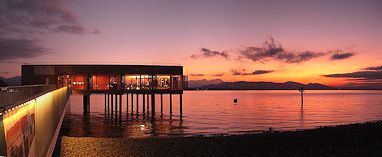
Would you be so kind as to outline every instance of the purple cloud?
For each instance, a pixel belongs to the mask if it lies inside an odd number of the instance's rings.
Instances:
[[[276,60],[281,61],[287,63],[298,63],[310,60],[314,58],[320,57],[325,55],[325,53],[319,52],[308,51],[300,52],[290,52],[285,50],[280,43],[275,43],[274,39],[270,37],[270,39],[264,42],[263,47],[248,47],[244,49],[239,51],[240,55],[239,57],[241,58],[245,58],[251,60],[255,62],[257,61],[264,62],[268,60]]]
[[[79,17],[69,8],[68,1],[64,0],[24,0],[16,1],[11,0],[7,0],[0,2],[3,7],[0,7],[1,11],[0,17],[1,21],[6,21],[1,26],[1,32],[14,32],[15,30],[26,31],[30,33],[42,33],[46,31],[51,32],[59,32],[77,34],[91,33],[94,31],[89,31],[84,27],[80,21]]]
[[[18,1],[10,0],[4,0],[0,2],[0,62],[6,62],[10,59],[25,58],[30,58],[46,54],[49,50],[41,45],[38,39],[39,35],[46,33],[65,33],[81,35],[82,34],[98,34],[100,30],[90,30],[84,27],[80,21],[79,17],[70,9],[67,0],[16,0]]]
[[[333,60],[340,60],[349,58],[355,55],[355,54],[351,52],[346,52],[344,53],[340,51],[339,52],[335,52],[337,53],[331,55],[330,59]]]
[[[346,78],[362,80],[376,80],[380,82],[382,81],[382,66],[378,66],[376,67],[370,67],[364,68],[364,70],[348,73],[342,73],[334,74],[322,75],[326,77],[339,78]]]
[[[369,67],[365,68],[365,70],[378,71],[382,71],[382,66],[377,66],[375,67]]]
[[[192,76],[198,76],[196,77],[201,76],[206,76],[203,74],[189,74]]]
[[[216,73],[218,74],[214,74],[211,76],[219,77],[223,76],[225,73]]]
[[[249,73],[244,71],[246,71],[244,68],[242,71],[236,70],[231,70],[232,75],[236,75],[234,76],[241,75],[257,75],[271,73],[275,71],[271,70],[256,70],[252,72]]]
[[[35,57],[47,54],[49,53],[49,50],[40,45],[38,41],[34,40],[22,39],[1,39],[0,37],[0,62],[2,62],[6,61],[10,59],[23,58],[28,58]]]
[[[196,54],[190,55],[192,56],[190,57],[195,59],[201,57],[206,58],[218,56],[222,57],[226,59],[230,58],[229,57],[229,54],[225,51],[213,51],[209,49],[205,48],[201,48],[203,49],[199,50],[203,53],[201,54]]]

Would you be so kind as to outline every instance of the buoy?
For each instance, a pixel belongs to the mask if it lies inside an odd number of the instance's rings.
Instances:
[[[235,105],[238,101],[237,99],[234,99],[234,100]]]

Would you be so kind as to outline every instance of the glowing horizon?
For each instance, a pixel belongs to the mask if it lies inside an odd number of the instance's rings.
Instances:
[[[256,81],[279,82],[293,81],[303,83],[320,83],[333,86],[354,85],[377,85],[382,87],[382,68],[378,70],[382,59],[381,45],[382,39],[382,3],[377,0],[340,2],[336,1],[233,1],[229,0],[219,1],[178,1],[174,2],[164,1],[71,1],[59,0],[54,2],[29,0],[17,2],[0,2],[1,19],[6,22],[0,26],[0,77],[11,77],[21,75],[21,64],[33,62],[62,62],[73,63],[106,62],[177,63],[184,66],[184,74],[189,76],[189,80],[212,79],[221,79],[225,81]],[[27,19],[22,22],[12,19]],[[374,70],[365,70],[375,66]],[[271,41],[275,44],[269,48]]]

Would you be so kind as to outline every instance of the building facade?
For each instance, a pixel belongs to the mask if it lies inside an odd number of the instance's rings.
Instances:
[[[73,91],[88,91],[96,93],[114,90],[119,91],[151,91],[167,93],[182,93],[184,87],[186,84],[183,74],[183,66],[154,65],[22,65],[22,85],[49,84],[55,84],[59,87],[71,85]]]

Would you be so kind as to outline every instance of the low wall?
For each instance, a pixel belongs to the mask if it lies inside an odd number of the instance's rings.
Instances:
[[[52,146],[54,147],[55,141],[57,137],[57,129],[61,126],[61,122],[65,111],[67,102],[70,96],[69,87],[63,87],[58,89],[47,91],[33,98],[26,100],[19,104],[14,104],[12,108],[7,108],[4,112],[0,113],[0,156],[47,156]]]
[[[14,86],[0,87],[0,107],[4,107],[6,108],[9,106],[13,106],[14,104],[23,103],[22,101],[33,98],[38,94],[42,93],[56,89],[56,86],[53,84],[45,84],[43,85],[34,85],[18,86]]]

